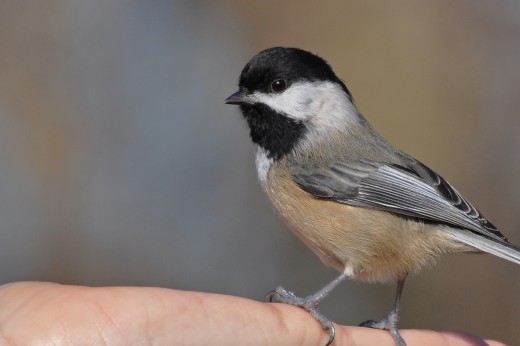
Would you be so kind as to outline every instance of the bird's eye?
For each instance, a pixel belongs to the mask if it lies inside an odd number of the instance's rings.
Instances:
[[[274,80],[271,84],[271,88],[273,92],[279,93],[284,91],[287,87],[287,82],[283,79],[276,79],[278,80]]]

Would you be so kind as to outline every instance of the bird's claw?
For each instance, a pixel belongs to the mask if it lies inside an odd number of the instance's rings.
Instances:
[[[406,343],[400,334],[397,327],[397,319],[393,319],[391,314],[384,319],[380,321],[368,320],[363,322],[358,325],[363,327],[388,330],[394,338],[398,346],[406,346]]]
[[[278,287],[270,292],[266,295],[266,301],[270,302],[283,303],[300,307],[309,312],[321,325],[324,330],[329,330],[329,338],[325,346],[331,345],[335,337],[335,328],[332,322],[317,309],[318,302],[320,301],[313,296],[303,297],[297,297],[293,291],[289,291],[282,287]]]

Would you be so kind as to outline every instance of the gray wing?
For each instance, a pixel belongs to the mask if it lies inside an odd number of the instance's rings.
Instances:
[[[427,167],[419,162],[414,160],[407,164],[384,164],[367,160],[359,160],[346,162],[335,162],[325,166],[311,165],[301,165],[289,167],[297,184],[305,191],[319,198],[329,199],[345,204],[382,210],[431,222],[447,224],[457,227],[468,229],[489,238],[507,242],[506,238],[473,206],[456,191],[447,181]]]

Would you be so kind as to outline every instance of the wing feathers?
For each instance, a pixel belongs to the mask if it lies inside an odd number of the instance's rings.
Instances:
[[[341,203],[383,210],[399,214],[467,229],[488,238],[507,242],[506,238],[481,214],[448,183],[441,177],[418,161],[413,161],[409,165],[381,164],[366,160],[348,162],[337,162],[324,166],[315,166],[309,165],[292,167],[292,173],[295,180],[302,189],[318,197],[332,199]]]

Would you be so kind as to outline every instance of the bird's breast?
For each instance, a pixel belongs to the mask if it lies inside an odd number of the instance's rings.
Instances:
[[[258,177],[263,186],[266,184],[267,178],[268,173],[270,169],[274,162],[273,159],[269,158],[266,150],[259,146],[257,146],[256,149],[255,163]]]

